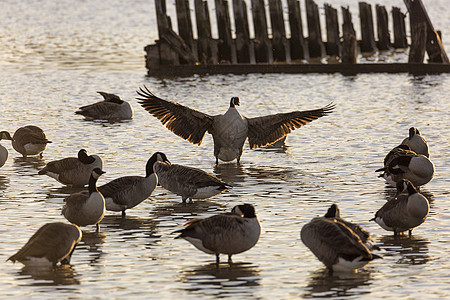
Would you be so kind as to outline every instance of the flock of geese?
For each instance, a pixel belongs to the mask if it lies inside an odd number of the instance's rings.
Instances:
[[[65,198],[61,213],[71,224],[60,222],[48,223],[41,227],[16,254],[12,255],[8,260],[21,262],[26,265],[41,264],[53,265],[70,263],[72,253],[82,237],[81,226],[95,225],[98,232],[106,211],[118,211],[125,219],[127,210],[136,206],[149,197],[158,185],[179,196],[185,204],[193,199],[205,199],[226,191],[232,187],[217,177],[202,170],[187,166],[172,164],[164,153],[156,152],[148,160],[145,166],[145,176],[124,176],[97,187],[97,180],[103,173],[103,161],[98,155],[90,154],[84,149],[80,149],[76,157],[69,157],[48,162],[37,174],[46,175],[65,185],[76,187],[88,186],[88,190],[72,194]],[[305,111],[296,111],[251,118],[243,117],[236,108],[241,104],[238,97],[231,97],[229,109],[224,114],[211,116],[177,103],[159,98],[144,87],[137,90],[139,103],[173,133],[199,146],[206,132],[213,136],[215,162],[236,160],[239,165],[245,141],[248,137],[250,148],[266,146],[283,139],[293,130],[333,112],[335,105],[331,103],[322,108]],[[428,200],[415,188],[430,181],[434,174],[434,165],[429,159],[428,145],[415,127],[409,130],[409,136],[387,154],[380,176],[397,189],[397,194],[377,211],[373,220],[386,230],[399,234],[409,231],[423,223],[427,217],[429,210]],[[360,226],[342,219],[337,205],[333,204],[323,217],[315,218],[301,228],[301,240],[330,271],[358,269],[379,256],[373,253],[374,245],[369,233]],[[189,221],[183,229],[173,231],[180,234],[175,238],[183,238],[199,250],[216,256],[216,264],[220,262],[220,254],[228,255],[228,263],[232,263],[231,256],[251,249],[259,240],[261,229],[253,204],[242,204],[234,207],[231,211],[206,218]],[[82,115],[87,119],[96,119],[113,121],[133,119],[133,111],[130,104],[114,94],[99,92],[105,100],[78,109],[75,113]],[[36,126],[30,125],[18,129],[12,136],[6,131],[0,132],[0,140],[11,140],[13,148],[24,156],[41,155],[49,142],[43,130]],[[0,145],[0,168],[8,158],[8,149]]]

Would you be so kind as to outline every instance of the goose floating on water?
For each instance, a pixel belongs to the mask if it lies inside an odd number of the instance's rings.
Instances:
[[[49,162],[45,167],[38,172],[39,175],[46,175],[55,179],[59,182],[66,185],[70,185],[74,187],[82,187],[89,183],[89,179],[93,169],[98,168],[103,169],[103,164],[102,159],[97,155],[87,155],[87,151],[84,149],[79,150],[77,158],[73,157],[64,158],[59,160]]]
[[[76,246],[82,238],[82,232],[78,226],[71,224],[67,224],[60,222],[53,223],[48,223],[44,225],[35,233],[31,237],[25,245],[15,254],[7,259],[13,262],[18,261],[26,265],[56,265],[59,261],[63,264],[69,264],[73,252]]]
[[[337,271],[351,271],[361,268],[374,259],[382,257],[372,253],[366,244],[371,236],[359,226],[350,222],[341,219],[337,205],[333,204],[323,217],[316,217],[302,227],[301,232],[301,240],[328,269],[330,272]]]
[[[129,120],[133,118],[133,110],[129,102],[122,100],[118,95],[102,92],[97,92],[104,97],[104,101],[97,102],[92,104],[81,107],[74,113],[82,115],[88,119],[105,120]]]
[[[2,167],[5,163],[8,157],[8,151],[5,147],[0,144],[0,167]],[[5,131],[1,131],[0,134],[0,140],[4,139],[5,140],[13,140],[9,132]]]
[[[220,260],[220,254],[227,254],[229,259],[228,262],[232,264],[232,255],[244,252],[250,249],[256,244],[259,239],[261,229],[260,224],[256,216],[254,207],[250,204],[242,204],[234,207],[230,213],[224,213],[206,218],[189,221],[184,229],[174,231],[181,233],[175,239],[182,238],[188,241],[198,249],[206,253],[216,255],[216,263],[219,264]]]
[[[105,214],[105,200],[102,194],[97,190],[96,183],[99,177],[106,172],[96,167],[92,172],[89,181],[89,192],[82,192],[73,194],[64,199],[65,204],[62,209],[62,213],[68,221],[79,226],[96,225],[97,231],[101,230],[99,224]]]
[[[162,159],[155,162],[154,169],[158,178],[158,183],[164,188],[182,197],[183,204],[188,199],[206,199],[228,190],[231,186],[227,184],[215,176],[200,169],[181,165],[171,164],[164,153],[160,153]]]
[[[200,145],[206,132],[212,134],[214,142],[214,154],[217,164],[219,159],[226,162],[236,159],[239,164],[242,153],[244,143],[248,136],[250,149],[271,144],[282,138],[291,132],[291,131],[319,118],[327,115],[333,111],[335,105],[332,103],[322,108],[308,111],[295,111],[287,113],[282,113],[252,118],[246,118],[239,113],[236,106],[240,105],[239,97],[231,97],[230,106],[228,110],[225,114],[212,116],[189,108],[180,104],[164,100],[154,95],[145,87],[136,92],[143,98],[137,98],[144,109],[157,118],[170,130],[177,135],[187,140],[192,143]]]
[[[154,164],[159,160],[163,161],[167,159],[163,153],[157,152],[150,157],[146,164],[146,177],[138,176],[126,176],[115,179],[103,185],[98,187],[99,192],[104,196],[106,204],[106,209],[112,211],[121,211],[124,218],[125,214],[125,210],[135,207],[150,196],[154,190],[158,182],[158,179],[154,171]]]
[[[395,197],[387,202],[376,212],[375,217],[370,221],[374,221],[387,231],[393,231],[395,235],[402,233],[405,231],[409,231],[410,236],[414,228],[422,224],[427,218],[429,211],[429,202],[423,195],[418,192],[412,183],[408,180],[402,180],[397,183],[397,192]]]
[[[416,152],[417,154],[421,154],[429,158],[430,156],[428,144],[425,139],[421,136],[419,131],[416,127],[411,127],[409,130],[409,136],[403,140],[401,144],[404,145],[408,145],[412,151]]]
[[[20,128],[15,131],[13,138],[12,145],[15,150],[23,155],[23,157],[27,157],[29,155],[40,155],[42,158],[42,153],[46,148],[48,143],[52,143],[46,137],[44,131],[40,128],[36,126],[32,125],[28,125]]]

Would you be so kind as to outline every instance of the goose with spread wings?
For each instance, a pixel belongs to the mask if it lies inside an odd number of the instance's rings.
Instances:
[[[206,132],[210,133],[213,137],[214,145],[214,153],[217,165],[219,159],[226,162],[236,159],[239,164],[242,153],[244,142],[248,138],[250,149],[264,146],[275,142],[287,135],[293,130],[321,117],[326,116],[334,110],[335,106],[333,102],[322,108],[305,111],[296,111],[251,118],[246,118],[239,113],[236,106],[240,105],[239,97],[232,97],[229,108],[225,114],[212,116],[171,101],[164,100],[156,96],[145,87],[137,91],[139,97],[137,99],[144,109],[157,118],[172,132],[194,144],[200,145]]]

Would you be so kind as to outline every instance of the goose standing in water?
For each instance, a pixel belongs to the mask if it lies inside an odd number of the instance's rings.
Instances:
[[[5,147],[0,144],[0,167],[2,167],[5,163],[8,157],[8,151]],[[1,131],[0,134],[0,140],[4,139],[7,140],[13,140],[9,132],[5,131]]]
[[[133,118],[133,110],[129,102],[123,101],[118,95],[102,92],[97,92],[104,97],[104,101],[97,102],[92,104],[80,107],[75,113],[82,115],[88,119],[105,120],[129,120]]]
[[[82,232],[78,226],[71,224],[67,224],[60,222],[53,223],[47,223],[40,228],[17,253],[7,259],[13,262],[18,261],[26,265],[56,265],[59,261],[62,264],[69,264],[73,252],[76,246],[82,238]]]
[[[183,204],[188,199],[206,199],[228,190],[231,186],[227,184],[215,176],[200,169],[191,167],[174,164],[171,164],[163,153],[160,153],[162,159],[155,162],[154,169],[158,178],[158,183],[164,188],[182,197]]]
[[[228,263],[232,264],[232,255],[244,252],[250,249],[256,244],[259,239],[261,229],[260,224],[256,216],[254,207],[250,204],[242,204],[234,207],[231,212],[212,216],[204,219],[198,219],[189,221],[184,229],[174,231],[181,233],[175,239],[182,238],[188,241],[198,249],[206,253],[216,255],[216,263],[219,264],[220,260],[219,254],[224,254],[228,255]]]
[[[330,272],[337,271],[352,271],[360,268],[364,266],[372,260],[381,257],[371,252],[366,244],[370,237],[360,226],[341,219],[337,205],[333,204],[324,216],[315,218],[301,228],[301,240],[328,269]]]
[[[288,134],[293,130],[321,117],[325,116],[332,112],[335,106],[332,103],[322,108],[308,111],[297,111],[286,113],[282,113],[260,117],[252,118],[246,118],[239,113],[236,106],[240,105],[239,97],[231,97],[230,106],[228,110],[225,114],[212,116],[189,108],[180,104],[158,98],[154,95],[144,86],[145,90],[141,88],[137,93],[143,98],[138,98],[140,104],[151,114],[160,120],[169,130],[192,143],[200,145],[206,132],[212,134],[214,142],[214,153],[217,165],[219,159],[226,162],[236,159],[239,164],[242,153],[244,143],[248,136],[250,149],[271,144],[282,138]]]
[[[409,235],[411,235],[414,228],[422,224],[427,218],[429,211],[429,202],[423,195],[418,192],[412,183],[408,180],[402,180],[397,183],[397,193],[394,199],[392,199],[387,202],[376,212],[375,217],[370,221],[374,221],[387,231],[393,231],[395,235],[400,234],[405,231],[409,231]]]
[[[96,183],[99,177],[106,172],[96,167],[92,172],[89,181],[89,193],[84,192],[76,193],[69,196],[64,200],[65,204],[62,209],[62,213],[68,221],[79,226],[96,225],[97,231],[101,230],[99,224],[103,218],[105,213],[105,200],[102,194],[97,190]]]
[[[46,175],[55,179],[59,182],[66,185],[70,185],[74,187],[82,187],[89,183],[89,179],[93,169],[98,168],[103,169],[103,164],[102,159],[97,155],[87,155],[87,151],[84,149],[79,150],[77,158],[73,157],[64,158],[59,160],[49,162],[45,167],[38,172],[39,175]]]
[[[126,176],[115,179],[99,187],[98,188],[99,192],[104,196],[107,210],[116,211],[122,211],[122,217],[125,217],[125,210],[132,208],[141,203],[151,195],[155,188],[158,182],[158,178],[154,171],[154,165],[158,160],[163,161],[168,161],[166,157],[163,153],[157,152],[149,158],[146,164],[146,177],[138,176]]]
[[[23,157],[27,157],[29,155],[40,155],[42,158],[42,153],[46,148],[48,143],[52,143],[46,137],[44,131],[40,128],[36,126],[32,125],[28,125],[20,128],[16,130],[13,136],[12,146],[15,150],[23,155]]]
[[[401,144],[404,145],[408,145],[412,151],[416,152],[417,154],[421,154],[429,158],[430,156],[429,149],[428,145],[426,141],[420,134],[419,130],[415,127],[411,127],[409,130],[409,136],[403,140]]]

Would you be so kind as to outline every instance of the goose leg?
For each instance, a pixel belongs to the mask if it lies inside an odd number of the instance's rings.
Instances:
[[[216,155],[216,164],[217,166],[219,162],[218,161],[218,157]]]
[[[412,234],[412,230],[409,230],[409,236],[410,238]]]
[[[96,225],[96,232],[99,232],[100,230],[100,226],[98,222]]]
[[[228,257],[228,261],[229,265],[232,265],[233,263],[232,259],[232,255],[229,255]]]
[[[126,216],[125,209],[123,209],[122,212],[122,218],[125,218]]]
[[[216,265],[218,266],[220,262],[220,260],[219,253],[216,253]]]

